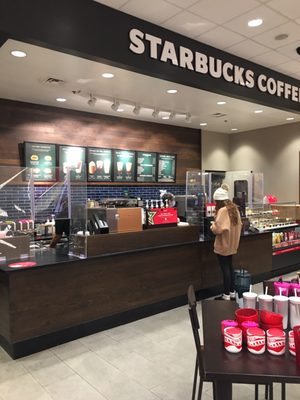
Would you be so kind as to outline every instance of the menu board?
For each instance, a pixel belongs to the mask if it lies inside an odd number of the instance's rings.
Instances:
[[[135,179],[136,156],[135,151],[119,150],[114,150],[114,182],[133,182]]]
[[[158,157],[158,182],[175,182],[176,178],[176,155],[172,154],[159,154]]]
[[[139,151],[138,153],[137,151],[137,182],[155,182],[156,180],[156,170],[157,158],[157,154],[152,152],[143,152]]]
[[[83,181],[86,179],[85,166],[86,158],[85,151],[85,147],[59,145],[59,172],[60,180],[64,180],[66,174],[69,167],[70,173],[70,179],[73,181]]]
[[[88,181],[93,181],[97,182],[106,181],[112,181],[112,149],[91,148],[87,148],[87,152],[88,174]]]
[[[39,143],[29,142],[24,142],[24,149],[25,167],[32,168],[33,176],[35,181],[56,181],[56,145],[54,144]],[[30,172],[29,169],[26,173],[26,179],[30,179]]]

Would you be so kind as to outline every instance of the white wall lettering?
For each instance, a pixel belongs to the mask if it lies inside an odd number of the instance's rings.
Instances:
[[[280,80],[276,80],[271,76],[267,76],[264,74],[255,75],[254,71],[239,65],[235,65],[228,61],[224,61],[218,58],[192,50],[186,47],[176,45],[172,42],[133,28],[129,33],[129,50],[138,55],[146,53],[150,58],[158,60],[160,62],[169,62],[173,65],[187,70],[194,71],[203,75],[207,74],[216,79],[223,79],[227,82],[238,85],[250,90],[255,87],[261,92],[279,97],[296,102],[300,102],[300,88]]]

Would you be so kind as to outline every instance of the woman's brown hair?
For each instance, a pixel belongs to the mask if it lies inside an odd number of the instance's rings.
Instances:
[[[227,208],[229,217],[231,222],[233,225],[237,225],[239,221],[239,212],[237,207],[232,201],[228,199],[229,200],[216,200],[216,214],[220,208],[225,207]]]

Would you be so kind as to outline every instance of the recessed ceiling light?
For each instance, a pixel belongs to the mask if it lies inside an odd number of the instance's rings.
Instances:
[[[56,98],[56,101],[59,102],[66,102],[66,99],[64,98]]]
[[[115,111],[120,112],[124,112],[124,109],[123,108],[119,108]]]
[[[251,27],[256,27],[260,26],[263,22],[263,20],[259,18],[255,19],[248,21],[248,26]]]
[[[22,58],[27,56],[26,52],[17,50],[13,50],[12,52],[11,50],[11,55],[15,57]]]
[[[259,109],[257,110],[255,110],[254,113],[258,114],[263,112],[263,110]]]
[[[218,101],[217,103],[218,105],[222,105],[226,104],[226,101]]]
[[[237,128],[232,128],[231,131],[237,131],[239,129]]]
[[[200,123],[200,126],[207,126],[207,123]]]
[[[169,119],[169,116],[163,116],[162,119],[167,120]]]
[[[112,73],[104,73],[101,75],[103,78],[110,79],[114,77],[114,74]]]
[[[168,92],[166,93],[172,94],[176,94],[178,91],[175,89],[170,89],[166,91]]]
[[[287,121],[291,121],[295,119],[294,117],[290,117],[286,118]]]

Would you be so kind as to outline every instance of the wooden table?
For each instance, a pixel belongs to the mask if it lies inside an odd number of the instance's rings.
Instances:
[[[220,323],[222,319],[235,319],[234,313],[236,306],[235,302],[227,301],[222,301],[204,300],[202,304],[203,332],[204,344],[204,366],[206,378],[216,382],[216,396],[215,400],[232,400],[232,383],[255,383],[264,384],[273,382],[300,383],[300,369],[296,365],[295,357],[290,355],[287,345],[285,355],[279,356],[273,356],[266,351],[263,355],[255,355],[247,351],[245,344],[240,353],[234,354],[228,352],[224,349],[221,332]]]

